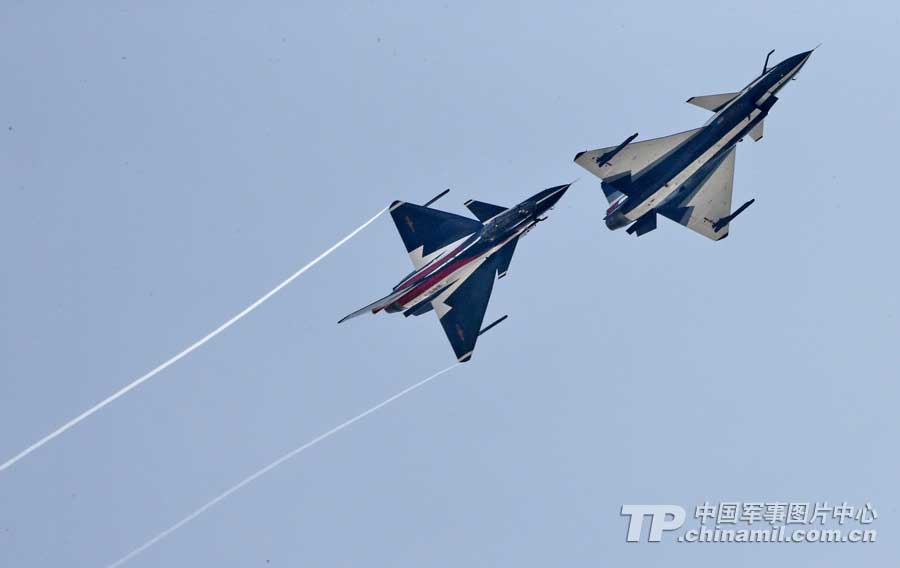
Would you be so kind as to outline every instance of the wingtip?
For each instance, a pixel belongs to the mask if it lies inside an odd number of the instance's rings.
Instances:
[[[588,151],[582,151],[578,153],[577,153],[574,158],[573,161],[577,162],[577,161],[581,156],[587,152]]]

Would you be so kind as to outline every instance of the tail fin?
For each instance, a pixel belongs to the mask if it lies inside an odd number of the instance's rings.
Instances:
[[[631,191],[632,180],[631,171],[629,170],[606,179],[600,184],[603,191],[610,203],[614,202],[623,195],[630,195],[634,192]]]

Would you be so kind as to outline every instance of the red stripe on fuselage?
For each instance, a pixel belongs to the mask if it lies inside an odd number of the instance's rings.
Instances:
[[[457,270],[470,263],[494,253],[513,239],[521,235],[535,223],[519,229],[500,244],[480,254],[470,257],[450,261],[442,267],[436,264],[432,269],[432,273],[427,276],[395,301],[394,305],[406,306],[408,302],[422,295],[430,288]],[[471,243],[464,243],[445,257],[451,257],[466,247],[475,244],[478,240]],[[418,275],[414,275],[406,280],[406,282],[414,280]]]
[[[480,256],[476,256],[450,262],[414,286],[405,294],[396,300],[397,304],[404,306],[409,302],[423,294],[430,288],[435,285],[458,269],[473,261],[477,260]]]
[[[400,283],[395,288],[399,288],[417,279],[426,277],[431,273],[439,269],[441,265],[435,261],[439,260],[437,257],[423,267],[423,270],[416,272]],[[442,255],[443,258],[451,257],[461,251],[466,246],[465,242],[459,246],[448,254]]]

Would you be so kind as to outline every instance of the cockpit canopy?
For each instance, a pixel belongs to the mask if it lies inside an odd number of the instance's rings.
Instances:
[[[535,207],[533,203],[524,202],[502,213],[486,224],[482,236],[482,240],[492,240],[504,235],[507,230],[534,214]]]

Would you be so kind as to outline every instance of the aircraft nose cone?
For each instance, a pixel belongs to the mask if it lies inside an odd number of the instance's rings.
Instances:
[[[565,193],[571,185],[571,183],[549,188],[541,192],[535,196],[535,203],[538,209],[542,212],[554,206]]]
[[[800,53],[790,58],[790,68],[796,71],[800,70],[812,54],[814,50],[809,50],[809,51]]]

